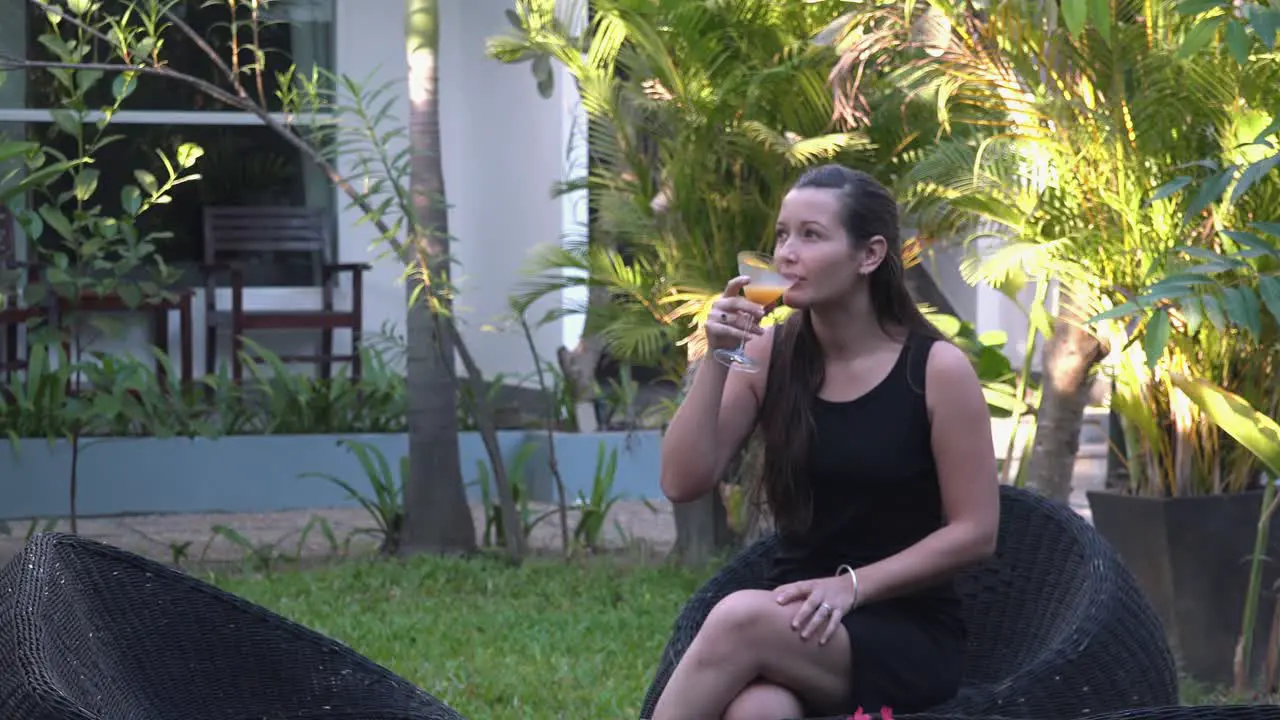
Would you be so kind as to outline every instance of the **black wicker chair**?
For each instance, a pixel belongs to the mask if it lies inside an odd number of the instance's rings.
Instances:
[[[970,636],[963,686],[957,697],[932,712],[977,717],[997,716],[1056,720],[1130,708],[1178,704],[1176,668],[1160,622],[1116,554],[1087,521],[1066,506],[1025,491],[1003,485],[998,549],[992,559],[962,575],[958,583]],[[667,680],[713,606],[733,590],[765,587],[763,580],[776,540],[769,536],[751,545],[723,568],[688,601],[677,620],[643,704],[642,717],[649,718]]]
[[[107,545],[74,536],[48,533],[35,536],[0,574],[0,718],[7,720],[256,720],[463,720],[446,705],[342,644],[173,569]]]

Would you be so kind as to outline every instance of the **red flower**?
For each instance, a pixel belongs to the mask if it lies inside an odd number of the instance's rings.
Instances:
[[[891,708],[887,706],[883,706],[880,713],[881,716],[881,720],[893,720],[893,716]]]
[[[855,711],[855,713],[847,718],[847,720],[873,720],[872,716],[866,713],[860,705]],[[881,720],[894,720],[891,707],[886,706],[882,706],[880,713]]]

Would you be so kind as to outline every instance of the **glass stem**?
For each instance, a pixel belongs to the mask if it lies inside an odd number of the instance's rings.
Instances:
[[[737,353],[738,356],[744,359],[746,358],[745,353],[745,346],[747,341],[747,337],[745,334],[740,341],[740,344]],[[746,326],[743,328],[744,332],[749,334],[751,326],[750,316],[744,313],[744,317],[746,321]]]

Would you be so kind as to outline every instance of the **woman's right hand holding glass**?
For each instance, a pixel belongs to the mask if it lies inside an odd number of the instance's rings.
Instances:
[[[759,324],[764,315],[764,308],[740,295],[740,290],[750,282],[750,278],[744,275],[736,277],[729,281],[722,295],[713,302],[705,325],[705,331],[710,349],[715,350],[740,348],[752,336],[764,334]]]

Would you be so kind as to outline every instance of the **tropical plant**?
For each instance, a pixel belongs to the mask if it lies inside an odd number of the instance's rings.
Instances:
[[[1228,158],[1205,158],[1154,191],[1155,198],[1184,193],[1193,198],[1186,219],[1203,227],[1203,244],[1179,245],[1165,265],[1154,265],[1147,284],[1138,295],[1093,319],[1127,320],[1133,340],[1127,359],[1167,387],[1170,403],[1184,406],[1174,416],[1174,433],[1144,432],[1143,438],[1157,437],[1165,441],[1164,465],[1173,466],[1177,457],[1186,457],[1180,425],[1193,409],[1236,442],[1235,455],[1252,454],[1256,462],[1219,463],[1205,472],[1221,488],[1224,466],[1237,471],[1225,480],[1238,488],[1252,488],[1260,478],[1263,488],[1235,661],[1235,690],[1242,693],[1249,688],[1263,569],[1280,476],[1280,428],[1275,421],[1280,393],[1274,382],[1280,345],[1280,223],[1276,222],[1277,173],[1280,157],[1274,142],[1280,119],[1273,97],[1269,113],[1246,110],[1254,137],[1236,146]],[[1276,32],[1280,25],[1280,9],[1251,3],[1210,2],[1184,2],[1178,8],[1197,22],[1181,48],[1185,55],[1229,53],[1248,76],[1274,80]],[[1204,378],[1187,376],[1172,360],[1215,353],[1232,344],[1238,352],[1220,358],[1214,379],[1243,392],[1269,409],[1262,413],[1249,399]],[[1273,620],[1264,677],[1255,687],[1274,688],[1280,676],[1278,613]],[[1210,43],[1220,28],[1226,40],[1225,49]],[[1206,432],[1211,443],[1220,439]]]
[[[601,536],[605,527],[605,522],[614,504],[623,498],[613,492],[617,464],[618,448],[613,448],[606,453],[606,445],[603,440],[598,443],[596,463],[589,495],[580,490],[574,506],[580,513],[573,534],[574,541],[580,546],[590,551],[595,552],[601,549]]]
[[[573,403],[572,388],[554,368],[550,363],[546,363],[539,352],[530,325],[524,312],[515,307],[513,302],[512,314],[519,325],[534,364],[537,386],[546,398],[554,398],[554,402],[548,402],[544,427],[548,470],[554,482],[562,546],[564,553],[568,554],[570,537],[567,514],[567,499],[565,485],[560,469],[556,448],[555,429],[564,417],[572,417]],[[548,374],[552,377],[553,391],[548,382]],[[576,430],[576,423],[570,428]]]
[[[1047,6],[1010,0],[980,7],[933,0],[928,3],[856,6],[839,46],[844,51],[836,82],[855,95],[860,88],[844,78],[883,71],[909,91],[934,100],[945,128],[968,128],[968,135],[944,137],[902,181],[907,208],[932,235],[956,233],[972,239],[1002,236],[1004,244],[970,269],[972,278],[996,284],[1054,283],[1057,310],[1044,351],[1045,384],[1028,475],[1030,484],[1056,497],[1066,498],[1092,371],[1113,344],[1125,345],[1124,327],[1095,335],[1084,321],[1137,293],[1175,245],[1204,243],[1208,227],[1183,222],[1206,206],[1180,194],[1155,192],[1175,166],[1233,156],[1242,137],[1255,127],[1269,85],[1221,52],[1189,58],[1183,44],[1197,42],[1203,30],[1168,4],[1066,2]],[[1161,388],[1153,387],[1138,409],[1126,413],[1126,430],[1137,434],[1136,414],[1168,418]]]
[[[72,309],[83,296],[117,295],[130,307],[171,297],[166,287],[177,277],[156,255],[157,243],[172,235],[164,230],[141,234],[138,221],[147,211],[171,201],[170,193],[179,185],[201,178],[192,170],[204,151],[191,142],[179,145],[173,160],[158,150],[156,154],[165,176],[158,179],[147,167],[133,170],[137,183],[118,188],[120,213],[112,216],[104,211],[95,160],[104,147],[121,138],[111,133],[111,118],[137,87],[137,75],[123,72],[110,80],[110,102],[99,108],[88,99],[101,83],[107,82],[106,72],[88,67],[77,72],[72,66],[93,60],[94,49],[89,29],[77,26],[62,32],[53,18],[48,29],[37,40],[58,62],[46,70],[53,75],[58,108],[51,111],[52,121],[38,141],[0,141],[0,158],[23,158],[23,166],[13,168],[0,179],[0,205],[16,197],[26,197],[30,206],[17,211],[17,222],[31,242],[30,253],[35,261],[47,266],[44,278]],[[31,303],[42,302],[43,284],[27,287]],[[58,149],[59,144],[73,148],[69,154]]]
[[[359,503],[376,526],[357,531],[379,538],[379,553],[386,555],[395,555],[402,540],[404,513],[403,483],[409,476],[409,459],[406,455],[400,458],[398,476],[385,456],[375,445],[352,439],[336,441],[355,457],[372,491],[372,495],[363,494],[351,483],[328,472],[310,472],[301,474],[299,478],[313,478],[325,480],[342,490],[349,499]]]
[[[1178,247],[1165,268],[1138,297],[1099,315],[1097,319],[1122,318],[1132,324],[1132,342],[1123,348],[1113,406],[1133,420],[1140,431],[1125,439],[1131,446],[1129,468],[1134,487],[1158,494],[1175,495],[1246,490],[1256,486],[1257,461],[1248,449],[1222,440],[1209,416],[1184,392],[1176,391],[1175,374],[1187,374],[1232,391],[1268,415],[1280,414],[1280,390],[1274,382],[1280,367],[1280,245],[1267,246],[1264,233],[1223,230],[1221,243]],[[1145,411],[1144,403],[1161,402],[1166,414],[1154,416]],[[1258,223],[1257,227],[1267,227],[1275,223]]]
[[[528,463],[540,449],[539,443],[527,440],[515,450],[509,469],[510,480],[519,514],[518,530],[527,540],[543,521],[558,517],[562,525],[562,551],[567,559],[572,549],[568,541],[567,510],[562,502],[549,509],[535,509],[531,495],[530,479],[525,476],[530,470]],[[470,483],[478,489],[483,510],[484,526],[482,532],[482,544],[486,547],[505,545],[507,531],[499,503],[495,502],[488,463],[483,460],[476,460],[476,479]],[[554,447],[552,442],[547,449]]]
[[[239,406],[256,422],[247,429],[266,434],[301,434],[335,432],[389,433],[405,431],[407,424],[407,392],[404,376],[387,367],[380,354],[367,347],[358,349],[367,368],[358,379],[346,374],[325,378],[312,377],[291,370],[279,356],[251,339],[244,338],[247,349],[241,358],[250,376],[239,383],[208,379],[208,384]]]
[[[138,412],[123,413],[86,426],[81,436],[136,437],[206,437],[226,435],[368,434],[404,432],[407,424],[404,374],[387,367],[379,352],[370,347],[360,348],[367,369],[358,380],[344,374],[324,379],[290,371],[273,352],[258,347],[253,360],[245,352],[244,363],[252,369],[248,378],[236,383],[225,368],[190,385],[184,382],[166,353],[151,347],[151,358],[95,352],[82,353],[70,369],[50,361],[64,352],[59,344],[52,345],[35,342],[28,367],[0,382],[0,436],[12,439],[67,437],[70,394],[90,394],[99,389],[126,388]]]
[[[1280,128],[1280,103],[1262,87],[1279,79],[1274,49],[1280,9],[1248,5],[1238,12],[1222,3],[1192,3],[1180,7],[1196,24],[1180,51],[1185,55],[1239,65],[1243,95],[1230,145],[1223,154],[1188,163],[1152,193],[1153,198],[1182,197],[1189,202],[1184,218],[1191,226],[1185,241],[1153,264],[1134,296],[1092,319],[1122,321],[1131,340],[1120,360],[1126,371],[1116,396],[1119,409],[1143,427],[1127,442],[1143,446],[1130,451],[1129,471],[1143,481],[1135,484],[1165,494],[1234,491],[1255,487],[1258,465],[1250,449],[1221,440],[1212,417],[1185,392],[1175,392],[1174,374],[1185,373],[1234,393],[1267,415],[1280,413],[1280,391],[1273,381],[1280,364],[1280,193],[1280,155],[1274,143]],[[1163,401],[1170,427],[1141,412],[1144,402]],[[1221,28],[1227,43],[1215,47],[1206,38]]]
[[[530,61],[541,88],[551,81],[544,71],[552,60],[561,63],[577,81],[588,116],[594,168],[558,189],[563,192],[587,188],[599,219],[590,237],[548,249],[531,267],[533,278],[516,304],[525,307],[543,295],[574,286],[591,288],[610,300],[575,309],[587,312],[586,336],[599,338],[601,349],[636,364],[664,363],[674,376],[703,351],[699,327],[706,308],[735,270],[737,250],[770,248],[773,215],[785,189],[805,165],[833,159],[860,166],[891,185],[907,174],[936,136],[940,126],[929,101],[904,93],[882,77],[867,80],[873,102],[836,108],[826,78],[836,57],[826,38],[842,7],[833,4],[622,2],[593,4],[593,21],[581,37],[572,35],[561,20],[566,3],[522,1],[508,14],[518,33],[491,41],[491,53],[507,62]],[[920,249],[933,237],[919,234],[904,248],[908,267],[918,264]],[[992,383],[988,397],[1006,410],[1022,401]],[[671,352],[686,343],[687,353]]]
[[[586,189],[597,218],[588,239],[575,239],[547,250],[531,267],[531,280],[518,299],[522,305],[573,286],[596,289],[596,300],[586,310],[585,336],[598,340],[599,349],[636,364],[661,364],[678,377],[688,359],[703,352],[699,329],[709,301],[735,272],[737,251],[772,247],[773,214],[787,186],[805,166],[838,159],[865,166],[890,165],[910,149],[899,135],[878,146],[866,132],[843,132],[833,126],[834,105],[825,80],[835,57],[830,48],[810,41],[837,13],[829,4],[778,3],[765,0],[719,3],[672,0],[609,0],[591,3],[592,15],[583,34],[576,36],[560,17],[574,17],[573,4],[548,0],[519,0],[510,14],[516,33],[490,40],[490,54],[507,63],[530,61],[537,77],[551,61],[563,66],[576,82],[587,117],[592,165],[587,173],[564,184],[558,192]]]

